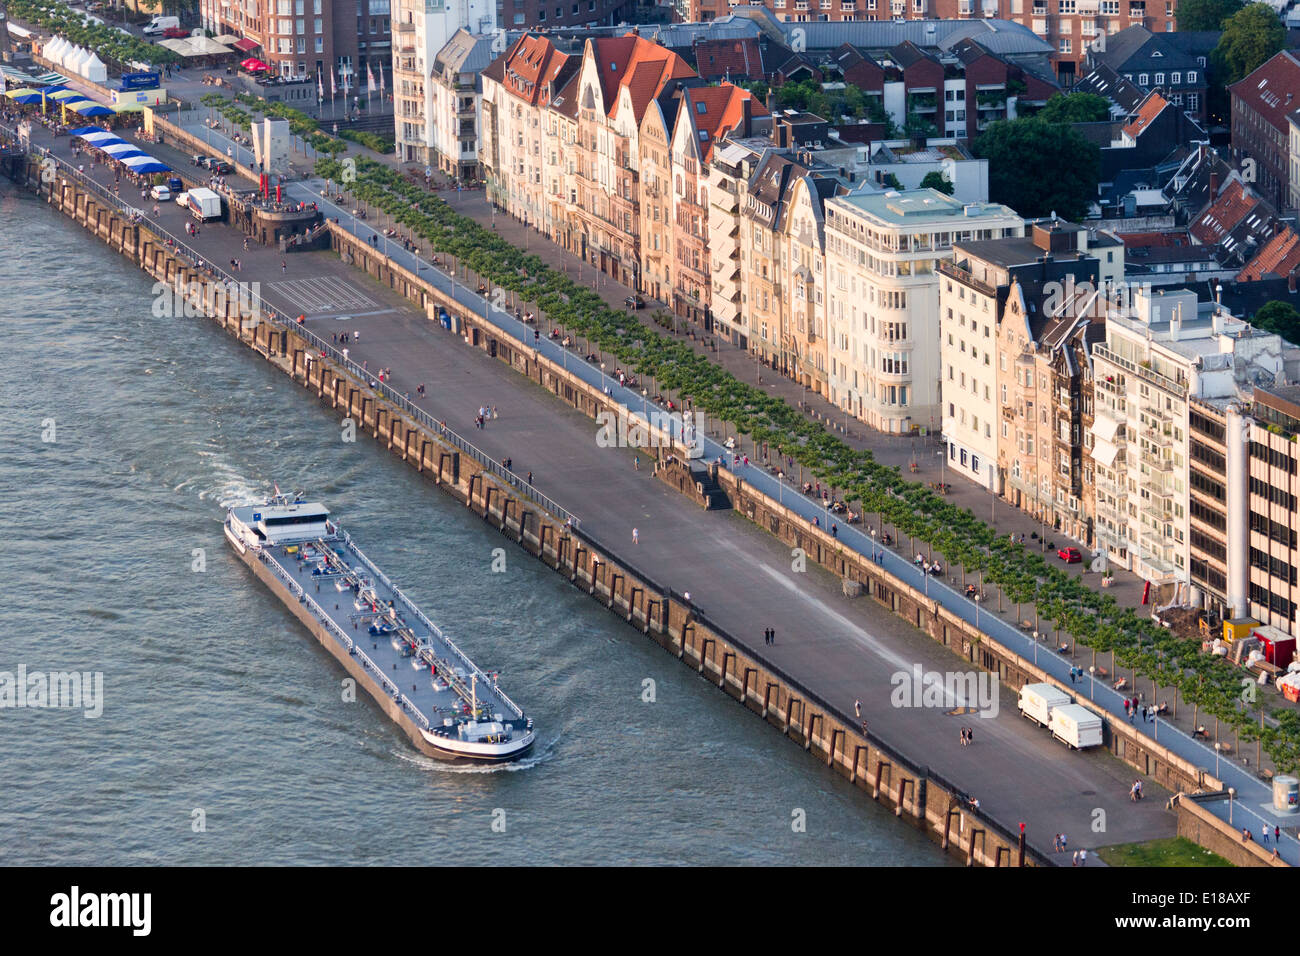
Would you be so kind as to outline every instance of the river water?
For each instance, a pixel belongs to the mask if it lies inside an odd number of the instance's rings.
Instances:
[[[103,715],[90,719],[77,709],[0,709],[1,862],[8,864],[758,864],[943,865],[940,850],[524,553],[371,442],[345,443],[334,415],[205,319],[155,318],[149,278],[57,214],[7,185],[0,193],[0,382],[7,412],[0,420],[0,529],[8,587],[0,648],[0,671],[103,673]],[[536,719],[540,744],[526,761],[493,770],[453,768],[420,755],[367,698],[344,701],[342,669],[231,553],[220,531],[224,504],[269,492],[273,481],[324,502],[374,560]],[[493,548],[505,547],[506,572],[492,573]]]

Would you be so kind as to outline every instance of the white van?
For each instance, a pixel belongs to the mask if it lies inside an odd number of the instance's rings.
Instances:
[[[180,24],[178,16],[173,16],[155,15],[148,24],[143,27],[142,32],[144,35],[149,36],[160,34],[166,30],[172,28],[179,28]]]

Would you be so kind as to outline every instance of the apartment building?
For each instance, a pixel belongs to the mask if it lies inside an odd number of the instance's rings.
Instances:
[[[433,77],[437,57],[461,28],[475,36],[493,33],[497,28],[497,8],[494,0],[466,0],[450,5],[441,0],[393,0],[391,56],[395,117],[395,138],[397,155],[407,162],[421,162],[431,166],[440,165],[439,153],[457,152],[470,138],[459,134],[460,123],[470,117],[456,109],[463,98],[458,94],[449,113],[440,110],[435,100],[436,84]],[[365,71],[362,66],[360,75],[364,83]]]
[[[561,143],[555,118],[548,114],[548,107],[577,71],[580,58],[563,51],[548,37],[525,33],[481,73],[482,89],[480,158],[489,199],[500,209],[553,237],[554,223],[548,198],[563,192]]]
[[[707,330],[712,330],[710,261],[708,228],[711,214],[708,193],[708,169],[719,140],[734,131],[740,138],[750,137],[760,130],[771,130],[768,109],[749,92],[727,82],[716,86],[682,88],[674,97],[676,104],[671,145],[671,222],[672,254],[669,260],[672,311]]]
[[[1192,604],[1204,607],[1210,616],[1222,620],[1248,616],[1248,546],[1250,479],[1249,449],[1250,421],[1248,404],[1234,399],[1189,399],[1189,520],[1188,553]]]
[[[943,435],[950,467],[1043,521],[1085,542],[1090,539],[1092,472],[1087,438],[1092,422],[1090,348],[1103,336],[1105,313],[1103,291],[1123,278],[1123,246],[1118,237],[1057,220],[1028,222],[1028,235],[956,244],[951,261],[940,263],[939,317]]]
[[[1213,302],[1199,305],[1193,292],[1138,289],[1109,312],[1105,343],[1093,348],[1096,404],[1093,457],[1098,482],[1097,539],[1113,561],[1158,585],[1190,585],[1190,484],[1196,481],[1211,498],[1219,492],[1202,481],[1206,469],[1189,467],[1193,457],[1217,470],[1214,443],[1192,443],[1190,413],[1192,400],[1235,399],[1256,382],[1274,382],[1284,371],[1284,342],[1276,335],[1262,333],[1231,317]],[[1204,523],[1198,522],[1198,535],[1205,533]],[[1198,430],[1207,434],[1205,424],[1198,421]]]
[[[748,311],[741,308],[741,296],[747,273],[742,270],[742,228],[745,239],[750,238],[752,227],[744,212],[747,205],[750,180],[771,145],[770,139],[757,137],[746,139],[731,137],[716,148],[709,170],[709,249],[712,272],[710,300],[715,333],[733,345],[748,350],[750,346],[750,329]]]
[[[432,152],[438,169],[451,176],[466,180],[479,178],[481,171],[479,152],[482,124],[482,73],[495,57],[493,36],[475,36],[461,28],[435,57],[429,82],[432,93]]]
[[[862,188],[826,202],[828,381],[830,400],[850,415],[879,430],[897,434],[940,425],[940,382],[939,263],[952,257],[955,244],[1022,235],[1024,221],[1010,208],[992,203],[962,203],[934,190],[869,192]]]
[[[1290,187],[1289,192],[1289,208],[1300,209],[1300,106],[1287,117],[1288,127],[1288,163]]]
[[[622,37],[588,39],[565,102],[553,104],[551,109],[573,114],[574,140],[564,152],[572,158],[571,195],[564,211],[569,223],[562,232],[567,248],[618,282],[639,289],[641,285],[641,249],[640,126],[652,101],[666,102],[678,89],[701,82],[683,58],[644,38],[631,34]]]

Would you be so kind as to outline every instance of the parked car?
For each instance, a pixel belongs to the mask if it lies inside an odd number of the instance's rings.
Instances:
[[[172,193],[168,185],[156,185],[151,188],[150,193],[151,197],[157,201],[166,201],[172,199]]]
[[[1082,560],[1082,556],[1078,548],[1072,547],[1067,547],[1057,550],[1057,556],[1067,564],[1080,563]]]
[[[226,161],[218,158],[213,158],[208,161],[207,168],[216,175],[225,175],[233,172],[233,166]]]
[[[177,205],[183,208],[188,208],[188,199],[189,195],[188,191],[182,191],[174,197]]]
[[[635,310],[643,309],[646,304],[642,296],[636,294],[628,296],[625,300],[625,306],[630,309]]]
[[[189,31],[182,27],[178,26],[164,28],[163,35],[163,39],[184,38],[190,36]]]
[[[206,168],[210,158],[203,154],[196,154],[191,157],[191,162],[194,166]]]

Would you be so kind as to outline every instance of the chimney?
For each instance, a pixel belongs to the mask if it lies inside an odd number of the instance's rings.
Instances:
[[[1217,170],[1211,172],[1210,179],[1210,197],[1211,201],[1217,198],[1220,188],[1220,176]]]
[[[1215,288],[1215,303],[1221,305],[1223,288],[1222,283],[1218,281]]]

